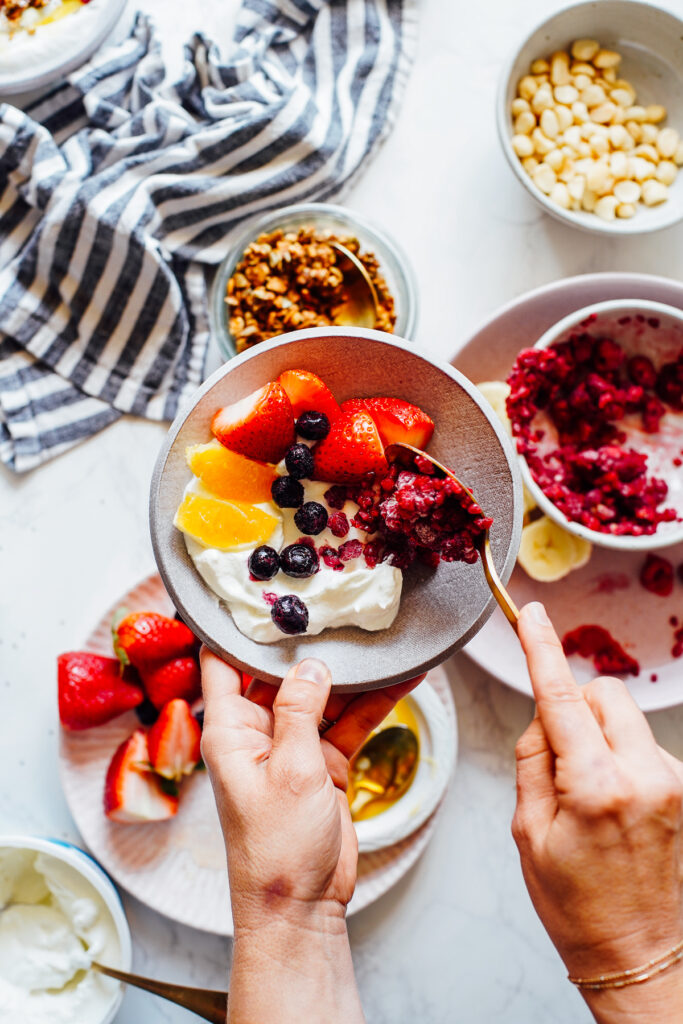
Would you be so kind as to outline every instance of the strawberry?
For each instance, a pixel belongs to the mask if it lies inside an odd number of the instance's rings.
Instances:
[[[178,798],[164,791],[162,782],[149,768],[149,754],[146,734],[142,729],[138,729],[119,746],[113,756],[107,772],[104,791],[104,810],[107,817],[120,823],[138,823],[165,820],[174,816],[178,809]]]
[[[132,664],[139,669],[144,669],[162,661],[187,656],[195,650],[196,638],[185,624],[155,612],[143,612],[130,613],[113,625],[114,649],[123,665]]]
[[[376,424],[382,441],[385,446],[398,442],[404,442],[421,449],[425,449],[434,432],[434,423],[430,417],[418,407],[401,399],[386,397],[375,397],[364,399],[351,399],[344,402],[341,407],[343,411],[352,411],[365,410],[369,412]]]
[[[180,781],[183,775],[190,775],[200,760],[201,727],[192,714],[188,703],[181,699],[173,699],[164,706],[159,717],[148,733],[149,759],[154,771],[168,779]]]
[[[121,665],[117,659],[104,657],[88,652],[69,652],[60,655],[57,660],[58,674],[58,697],[60,721],[64,727],[74,730],[81,730],[104,724],[119,715],[141,704],[145,696],[140,686],[126,679],[125,672],[122,678]],[[127,669],[129,676],[134,673]]]
[[[364,411],[342,412],[333,424],[327,437],[317,443],[313,449],[314,463],[314,479],[340,483],[349,483],[358,481],[371,471],[381,475],[387,472],[387,464],[382,443],[376,426],[370,414]]]
[[[242,455],[268,463],[276,463],[281,460],[290,444],[294,441],[294,416],[289,398],[279,383],[269,382],[240,401],[222,408],[213,417],[211,428],[218,441],[227,448]]]
[[[147,696],[157,709],[161,709],[167,702],[176,698],[192,701],[201,695],[201,683],[199,667],[195,658],[190,655],[157,663],[139,671]]]
[[[331,423],[340,415],[340,408],[327,386],[314,374],[307,370],[286,370],[278,377],[278,382],[287,394],[290,400],[295,420],[299,418],[302,412],[314,410],[325,414]]]

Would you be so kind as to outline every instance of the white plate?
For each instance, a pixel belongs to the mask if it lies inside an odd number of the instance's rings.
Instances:
[[[92,0],[83,9],[75,12],[58,21],[37,28],[30,42],[35,44],[34,55],[22,37],[17,38],[16,45],[24,50],[21,68],[9,67],[7,63],[12,53],[12,43],[4,50],[0,51],[0,96],[17,94],[40,88],[62,78],[71,71],[85,63],[110,34],[122,14],[127,0]]]
[[[105,773],[114,750],[139,723],[133,711],[99,728],[77,733],[60,732],[60,773],[66,799],[77,826],[87,846],[116,882],[144,903],[173,920],[204,931],[229,936],[233,932],[223,840],[208,776],[200,772],[184,783],[179,814],[169,822],[145,825],[122,825],[109,821],[104,815],[102,802]],[[347,913],[352,914],[374,902],[400,880],[424,850],[436,826],[437,810],[420,828],[396,845],[360,856],[357,888]],[[85,643],[85,648],[106,655],[112,655],[110,623],[113,610],[124,605],[132,610],[153,610],[173,615],[173,607],[159,577],[155,574],[122,597],[102,618]],[[442,702],[444,720],[455,735],[455,708],[445,673],[438,667],[427,676]]]
[[[668,621],[670,616],[677,616],[683,626],[683,585],[677,577],[672,597],[665,599],[647,592],[640,585],[637,578],[646,553],[626,553],[595,548],[589,564],[554,584],[533,581],[517,566],[507,586],[519,606],[532,599],[544,602],[559,633],[583,624],[594,623],[606,627],[641,664],[641,676],[625,679],[641,710],[650,711],[683,704],[683,661],[672,658],[673,630]],[[532,346],[556,321],[584,306],[610,299],[647,299],[683,309],[683,285],[675,281],[648,275],[611,273],[586,275],[562,280],[521,296],[498,311],[474,333],[451,362],[474,382],[506,378],[519,349]],[[499,609],[464,650],[477,664],[510,687],[531,696],[532,690],[520,644]],[[589,661],[574,656],[571,661],[578,682],[585,682],[597,675]],[[661,553],[677,566],[683,562],[683,543]]]

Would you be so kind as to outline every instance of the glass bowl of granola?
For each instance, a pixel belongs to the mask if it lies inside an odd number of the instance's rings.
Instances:
[[[223,356],[229,358],[273,337],[295,330],[335,325],[335,307],[343,293],[343,277],[337,264],[338,257],[328,243],[338,242],[353,253],[364,265],[374,285],[378,300],[378,315],[375,328],[412,341],[416,329],[418,308],[416,282],[407,258],[396,243],[381,230],[354,212],[339,206],[320,203],[307,203],[290,206],[249,221],[219,267],[214,281],[211,300],[212,331]]]

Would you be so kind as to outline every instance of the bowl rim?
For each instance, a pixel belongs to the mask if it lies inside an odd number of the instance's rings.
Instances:
[[[231,359],[242,353],[237,353],[232,336],[221,315],[224,304],[224,290],[227,283],[226,269],[234,259],[236,264],[250,240],[271,226],[271,231],[276,225],[277,221],[298,214],[328,214],[347,221],[352,228],[356,224],[370,235],[374,235],[393,254],[402,277],[407,295],[407,318],[401,334],[396,336],[414,341],[419,317],[419,295],[416,275],[404,249],[391,234],[371,219],[347,207],[336,204],[321,202],[301,202],[254,214],[241,222],[228,251],[216,268],[209,295],[209,315],[211,332],[222,356]],[[266,342],[258,342],[259,346]]]
[[[172,576],[167,570],[166,552],[161,542],[157,525],[161,518],[160,503],[161,482],[171,450],[186,420],[194,409],[215,384],[243,362],[259,354],[288,343],[322,337],[338,336],[363,339],[402,349],[414,357],[425,360],[454,381],[481,409],[501,448],[510,473],[513,499],[512,520],[509,544],[503,561],[497,567],[501,580],[506,584],[514,569],[522,532],[522,477],[514,444],[501,422],[477,388],[464,374],[453,366],[410,342],[389,333],[363,328],[324,327],[305,329],[288,333],[258,344],[225,363],[211,374],[195,392],[190,403],[183,406],[170,426],[159,450],[151,478],[149,497],[149,524],[153,551],[158,572],[175,607],[199,639],[240,671],[254,675],[274,685],[279,685],[281,680],[268,671],[243,662],[231,652],[223,650],[188,610]],[[496,607],[495,597],[491,593],[478,617],[460,637],[442,651],[416,666],[410,666],[383,678],[332,686],[333,692],[361,692],[397,683],[439,665],[454,653],[464,647],[486,622]]]
[[[581,0],[577,3],[568,3],[532,26],[525,34],[503,66],[499,76],[495,102],[497,135],[507,162],[517,179],[531,196],[555,219],[567,225],[592,234],[614,237],[652,233],[672,227],[683,219],[683,200],[678,210],[673,206],[674,215],[663,223],[649,224],[646,219],[635,218],[620,221],[617,226],[594,215],[594,223],[585,221],[573,211],[560,208],[535,186],[522,167],[520,160],[512,149],[511,140],[512,135],[506,96],[513,69],[520,53],[530,38],[559,16],[570,10],[595,9],[595,0]],[[643,0],[611,0],[632,8],[642,8],[650,16],[665,15],[677,22],[683,34],[683,21],[671,10]]]
[[[132,964],[132,936],[121,898],[112,880],[91,854],[67,840],[41,836],[10,834],[0,836],[0,851],[4,848],[16,848],[41,852],[65,863],[85,879],[101,896],[113,920],[119,942],[121,958],[120,970],[130,971]],[[125,989],[121,983],[99,1024],[111,1024],[119,1010],[124,996]]]
[[[592,530],[567,518],[546,495],[533,478],[526,460],[522,454],[518,455],[524,483],[540,509],[550,518],[565,530],[598,546],[624,551],[650,551],[676,545],[683,540],[683,522],[678,529],[658,538],[657,533],[638,537],[626,535],[615,536]],[[570,313],[546,330],[533,346],[536,350],[549,348],[569,329],[594,314],[633,310],[656,313],[677,320],[683,329],[683,310],[658,301],[634,299],[613,299],[594,303]]]
[[[458,744],[458,730],[457,709],[453,706],[454,721],[452,729],[450,719],[444,715],[444,705],[427,677],[409,694],[403,698],[408,704],[412,703],[424,720],[430,737],[432,770],[422,775],[421,780],[416,777],[402,797],[384,812],[370,819],[354,822],[360,853],[371,852],[398,843],[422,826],[435,810],[443,797],[452,777],[457,760]],[[420,742],[419,764],[423,756]]]

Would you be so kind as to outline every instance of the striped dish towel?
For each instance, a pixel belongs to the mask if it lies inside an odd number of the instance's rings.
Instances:
[[[186,47],[182,77],[170,82],[150,18],[138,14],[132,33],[122,44],[103,49],[52,93],[23,112],[11,105],[0,105],[0,459],[15,472],[28,471],[129,412],[156,420],[170,419],[202,380],[208,342],[207,271],[225,255],[229,232],[246,216],[290,203],[338,196],[389,133],[410,68],[416,35],[416,0],[244,0],[238,18],[232,53],[227,61],[205,36],[197,33]]]

